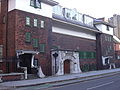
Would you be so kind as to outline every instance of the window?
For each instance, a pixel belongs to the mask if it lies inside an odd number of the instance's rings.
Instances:
[[[31,0],[30,2],[30,6],[34,7],[35,8],[41,8],[41,1],[39,0]]]
[[[83,22],[83,15],[80,13],[78,13],[78,22],[79,20],[82,24]]]
[[[65,18],[70,19],[71,19],[71,9],[64,8],[65,14]]]
[[[53,13],[58,15],[63,16],[63,10],[62,6],[58,5],[57,5],[53,7]]]
[[[40,44],[39,47],[40,51],[39,49],[40,52],[45,52],[45,44]]]
[[[33,42],[33,47],[38,47],[38,39],[35,39],[34,37]]]
[[[42,20],[40,26],[42,28],[44,28],[45,24],[44,20],[43,22]]]
[[[79,55],[80,53],[80,58],[83,59],[95,59],[96,57],[96,53],[94,52],[80,52]]]
[[[93,26],[93,18],[89,16],[85,15],[84,16],[84,23],[89,26]]]
[[[30,42],[31,40],[31,33],[30,32],[26,32],[25,36],[25,40],[26,42]]]
[[[26,17],[26,25],[30,25],[30,17]]]
[[[38,25],[38,20],[36,19],[34,19],[34,27],[37,27]]]

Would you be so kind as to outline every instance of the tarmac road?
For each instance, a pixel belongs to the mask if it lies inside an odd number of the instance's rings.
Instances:
[[[118,74],[117,74],[113,76],[106,77],[92,80],[81,82],[67,85],[61,86],[53,87],[46,89],[43,90],[47,90],[120,90],[120,73]],[[36,89],[38,90],[42,90],[43,89]]]

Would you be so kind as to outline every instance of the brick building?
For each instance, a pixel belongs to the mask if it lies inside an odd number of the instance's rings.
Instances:
[[[113,30],[114,26],[111,24],[107,22],[103,19],[104,20],[100,19],[98,19],[94,21],[94,24],[97,29],[100,29],[98,30],[102,32],[96,35],[97,39],[96,43],[97,41],[97,54],[98,52],[97,56],[98,54],[97,58],[98,66],[101,70],[102,69],[115,68],[115,61],[114,63],[115,59],[114,45],[113,38]]]
[[[83,71],[88,71],[92,70],[109,68],[110,63],[114,60],[114,56],[113,39],[113,30],[114,26],[102,20],[97,19],[92,17],[91,16],[79,13],[76,9],[71,9],[65,8],[61,6],[54,6],[53,10],[53,14],[52,39],[53,50],[53,54],[58,54],[58,58],[54,57],[52,59],[52,68],[53,74],[55,73],[59,75],[67,73],[77,73]],[[75,57],[76,54],[76,57],[78,53],[78,57],[77,57],[73,59],[72,57]],[[63,53],[65,54],[60,54]],[[78,60],[75,59],[77,58]],[[80,70],[79,68],[80,66]]]
[[[24,67],[22,68],[27,67],[27,73],[31,74],[32,73],[36,73],[36,70],[40,71],[40,75],[43,75],[43,72],[45,75],[49,75],[51,74],[51,70],[50,53],[50,44],[51,46],[50,37],[51,39],[50,35],[52,31],[52,18],[52,7],[57,4],[59,4],[57,2],[50,0],[5,0],[1,0],[0,5],[1,5],[0,10],[1,8],[0,21],[0,46],[1,58],[0,67],[1,73],[7,73],[14,72],[18,72],[18,69]],[[42,67],[42,71],[41,69]]]
[[[114,43],[115,53],[116,67],[120,67],[120,60],[119,62],[120,58],[120,15],[114,14],[113,17],[109,18],[109,22],[115,26],[114,31],[114,37],[113,35],[114,39]]]
[[[111,24],[104,22],[98,20],[88,15],[79,13],[76,9],[70,9],[57,5],[58,3],[52,0],[1,0],[0,5],[0,41],[0,69],[1,73],[21,72],[21,68],[22,69],[26,70],[26,66],[27,68],[27,73],[30,74],[37,74],[38,72],[39,77],[43,77],[46,75],[62,75],[72,73],[78,73],[86,71],[101,69],[108,68],[107,65],[111,63],[108,62],[114,60],[114,53],[112,37],[113,33],[113,27]]]

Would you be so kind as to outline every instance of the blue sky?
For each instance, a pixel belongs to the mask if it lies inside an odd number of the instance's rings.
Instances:
[[[96,18],[100,18],[102,17],[109,18],[113,16],[113,14],[120,14],[120,0],[54,0],[60,3],[60,5],[65,6],[63,7],[72,8],[70,9],[76,8],[80,13],[87,14]]]

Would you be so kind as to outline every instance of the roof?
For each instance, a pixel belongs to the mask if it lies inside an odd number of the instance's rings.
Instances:
[[[57,15],[53,13],[53,20],[56,21],[67,24],[79,27],[86,29],[91,31],[100,33],[100,31],[97,31],[99,30],[94,27],[90,26],[89,26],[81,22],[68,19],[65,18],[65,17]]]
[[[51,0],[42,0],[40,1],[53,6],[60,4],[58,2]]]
[[[100,24],[108,25],[109,26],[115,28],[115,26],[113,24],[106,22],[102,20],[95,19],[94,22],[95,25]]]

